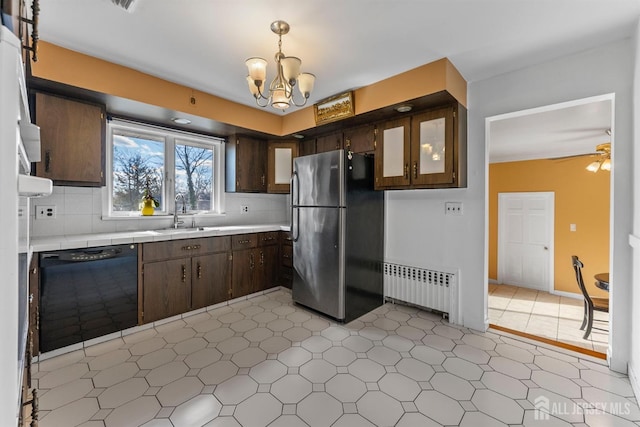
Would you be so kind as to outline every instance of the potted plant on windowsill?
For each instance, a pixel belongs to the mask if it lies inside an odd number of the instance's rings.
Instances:
[[[150,216],[154,214],[155,208],[159,207],[160,205],[159,201],[152,195],[150,188],[150,183],[148,178],[146,184],[141,202],[141,214],[144,216]]]

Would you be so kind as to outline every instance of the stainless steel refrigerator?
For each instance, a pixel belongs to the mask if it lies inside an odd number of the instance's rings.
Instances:
[[[347,153],[345,149],[295,158],[291,186],[291,211],[294,269],[292,295],[294,301],[338,320],[348,322],[383,304],[383,286],[381,268],[384,247],[383,202],[383,192],[374,190],[374,164],[373,157]]]

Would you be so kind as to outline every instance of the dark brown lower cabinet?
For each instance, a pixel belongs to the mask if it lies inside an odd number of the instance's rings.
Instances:
[[[143,322],[147,323],[186,312],[190,310],[191,304],[191,258],[178,259],[146,263],[144,264],[143,283],[144,292],[143,301]]]
[[[280,286],[284,286],[290,289],[292,288],[293,274],[293,254],[292,239],[289,232],[282,231],[280,234],[280,255],[279,266],[280,264],[278,282]]]
[[[139,283],[140,313],[140,323],[148,323],[250,294],[279,285],[279,232],[266,232],[240,235],[166,241],[162,242],[143,243],[140,257],[141,271]]]
[[[229,299],[229,295],[231,274],[231,259],[229,253],[220,253],[195,257],[191,259],[192,267],[192,309],[197,309],[205,307],[225,301]]]
[[[243,249],[245,250],[234,251],[233,255],[232,290],[231,294],[232,298],[238,298],[250,294],[259,290],[258,284],[256,262],[257,249]]]
[[[266,246],[259,248],[260,256],[260,260],[259,267],[262,272],[262,279],[263,289],[268,289],[278,285],[279,259],[278,247],[275,243],[274,245]]]
[[[140,306],[140,323],[148,323],[228,300],[230,296],[231,264],[231,236],[176,240],[143,244],[141,254],[141,271],[139,291]]]

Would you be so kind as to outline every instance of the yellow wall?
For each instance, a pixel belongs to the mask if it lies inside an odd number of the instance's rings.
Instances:
[[[240,127],[280,136],[287,135],[315,127],[315,122],[313,105],[302,108],[284,116],[275,115],[268,109],[262,110],[235,103],[211,94],[196,92],[197,105],[190,104],[192,88],[174,83],[119,65],[41,41],[39,45],[39,61],[32,64],[32,74],[37,77],[145,103],[206,118]],[[354,91],[355,115],[361,114],[391,105],[446,90],[466,107],[466,82],[448,59],[443,58]],[[247,88],[246,97],[250,96]]]
[[[592,295],[606,297],[607,294],[594,286],[593,274],[609,271],[609,217],[610,195],[610,173],[605,171],[594,173],[585,170],[586,165],[594,160],[588,157],[561,160],[539,160],[491,164],[489,168],[489,279],[497,279],[497,239],[498,217],[498,192],[555,192],[555,258],[555,290],[579,293],[571,263],[571,255],[577,255],[585,265],[583,277],[589,291]],[[570,224],[576,224],[577,232],[570,232]]]

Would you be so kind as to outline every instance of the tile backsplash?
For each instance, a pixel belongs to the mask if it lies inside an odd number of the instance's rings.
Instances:
[[[31,236],[36,237],[144,230],[165,228],[172,225],[173,216],[151,217],[137,217],[129,219],[102,219],[102,205],[106,188],[69,187],[54,186],[52,196],[31,200]],[[226,214],[213,216],[184,216],[185,225],[191,225],[192,218],[197,226],[237,225],[289,223],[289,196],[285,194],[269,194],[225,193],[225,208]],[[40,206],[55,206],[55,218],[36,218],[36,209]],[[241,206],[248,206],[248,212],[241,214]]]

